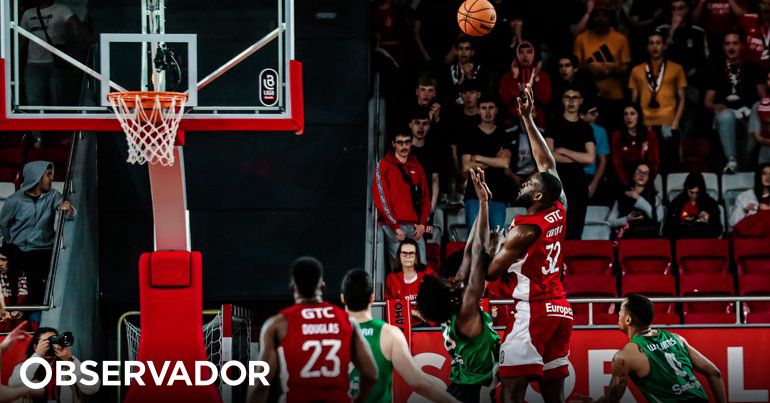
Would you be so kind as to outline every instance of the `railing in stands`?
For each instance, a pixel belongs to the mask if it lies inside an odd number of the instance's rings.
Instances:
[[[380,272],[384,264],[378,260],[379,252],[382,247],[379,242],[379,227],[377,223],[377,210],[371,196],[374,176],[378,161],[383,154],[385,123],[385,104],[380,92],[380,74],[374,74],[372,96],[370,100],[369,111],[370,118],[368,156],[367,188],[366,231],[366,269],[375,281],[375,296],[382,296],[381,287],[376,284],[381,285],[385,274]]]
[[[655,327],[674,328],[728,328],[739,327],[743,328],[754,327],[770,327],[770,324],[747,324],[741,323],[741,303],[746,302],[770,302],[770,296],[726,296],[724,297],[651,297],[650,299],[653,303],[660,302],[678,303],[695,302],[720,302],[735,303],[736,322],[732,324],[701,324],[657,325]],[[571,305],[580,304],[587,304],[589,308],[588,313],[588,325],[577,325],[573,327],[576,329],[609,329],[616,328],[616,325],[597,325],[593,324],[593,304],[621,303],[625,298],[596,298],[590,299],[584,298],[568,299]],[[500,300],[489,300],[489,305],[507,305],[516,304],[517,300],[510,299]],[[440,327],[420,327],[412,329],[414,331],[439,331]],[[378,308],[383,308],[387,305],[385,301],[375,301],[372,306]],[[503,330],[503,327],[497,326],[496,330]],[[415,305],[415,301],[410,304]]]

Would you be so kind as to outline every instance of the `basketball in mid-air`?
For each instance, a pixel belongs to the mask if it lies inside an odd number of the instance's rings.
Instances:
[[[460,29],[466,34],[472,36],[482,36],[491,32],[496,22],[496,12],[493,5],[487,0],[466,0],[461,5],[457,14],[457,18]]]

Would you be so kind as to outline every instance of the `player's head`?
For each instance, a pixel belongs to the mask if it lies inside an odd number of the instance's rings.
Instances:
[[[300,257],[293,262],[291,266],[291,283],[290,285],[296,299],[299,298],[311,298],[320,297],[324,286],[323,278],[323,267],[321,262],[315,258],[311,257]]]
[[[654,315],[654,307],[650,299],[640,294],[631,294],[626,297],[622,303],[619,313],[619,320],[618,324],[621,330],[625,332],[631,327],[638,329],[645,329],[651,325]]]
[[[560,180],[555,176],[547,172],[539,172],[534,174],[525,182],[521,186],[518,197],[514,202],[515,206],[523,207],[528,209],[537,204],[541,206],[538,210],[552,206],[559,198],[562,192],[562,186]]]
[[[424,319],[437,323],[443,323],[451,319],[451,316],[458,311],[462,302],[463,285],[461,281],[457,280],[450,280],[434,275],[426,275],[420,285],[418,294],[416,299],[417,309]]]
[[[341,293],[342,301],[345,305],[347,310],[351,312],[360,312],[368,309],[374,298],[373,286],[371,278],[367,272],[359,269],[354,269],[347,272],[342,282]]]

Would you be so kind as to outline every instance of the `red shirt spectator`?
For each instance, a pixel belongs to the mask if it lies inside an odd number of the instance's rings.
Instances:
[[[700,18],[702,21],[701,26],[705,27],[710,35],[721,36],[727,33],[738,25],[735,17],[742,14],[748,7],[747,1],[743,0],[697,0],[694,15],[696,19]]]
[[[522,94],[526,84],[531,84],[533,88],[535,100],[536,121],[540,127],[544,127],[545,121],[545,106],[551,101],[551,86],[549,76],[545,72],[541,70],[540,65],[535,63],[535,49],[531,43],[524,41],[516,47],[516,59],[512,62],[510,70],[505,73],[500,82],[500,90],[499,88],[500,101],[504,104],[509,115],[518,117],[517,102],[516,98]]]
[[[418,243],[411,239],[407,238],[399,244],[396,262],[394,269],[387,277],[385,287],[385,299],[405,299],[410,302],[415,301],[421,284],[425,275],[436,275],[433,270],[419,263],[420,261]],[[415,309],[410,310],[414,316],[413,321],[414,326],[423,323]]]
[[[767,71],[770,66],[770,1],[764,0],[759,2],[760,8],[760,14],[745,14],[739,18],[739,22],[745,33],[746,48],[745,51],[746,58],[761,67],[763,71]]]
[[[388,226],[395,230],[399,229],[400,224],[411,225],[423,225],[427,223],[430,212],[430,194],[426,177],[423,169],[415,157],[409,153],[411,146],[411,135],[405,136],[398,135],[394,143],[399,141],[406,142],[402,147],[407,146],[406,155],[401,155],[401,150],[391,151],[379,162],[375,174],[373,190],[373,198],[383,224]],[[419,202],[414,204],[413,195],[417,196],[416,190],[419,190]],[[415,208],[419,205],[419,213]]]
[[[616,178],[626,187],[631,185],[631,178],[638,165],[645,162],[650,168],[650,178],[655,178],[659,170],[660,165],[658,145],[655,133],[642,124],[641,111],[640,107],[636,104],[627,106],[624,110],[624,118],[625,128],[612,134],[611,143],[611,153]]]
[[[0,291],[2,295],[4,306],[14,306],[23,305],[26,303],[28,292],[26,275],[15,271],[9,271],[9,267],[18,257],[18,252],[14,253],[14,246],[6,243],[0,250]],[[0,332],[5,333],[12,331],[18,325],[23,321],[23,312],[19,311],[3,311],[0,317]]]

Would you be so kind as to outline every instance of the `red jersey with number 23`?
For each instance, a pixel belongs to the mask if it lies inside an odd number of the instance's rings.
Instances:
[[[562,250],[564,243],[566,224],[566,212],[562,203],[557,201],[554,206],[534,214],[515,217],[511,227],[512,228],[518,225],[531,225],[540,228],[540,234],[537,239],[530,247],[525,258],[512,264],[508,272],[514,274],[511,278],[512,298],[525,301],[543,301],[563,298],[566,294],[561,281],[561,269],[563,265],[563,259]]]
[[[280,344],[278,351],[280,363],[280,378],[283,395],[279,401],[292,402],[350,402],[348,392],[350,388],[348,375],[351,353],[352,327],[348,314],[343,310],[327,302],[315,304],[298,304],[281,311],[288,321],[288,329]]]

